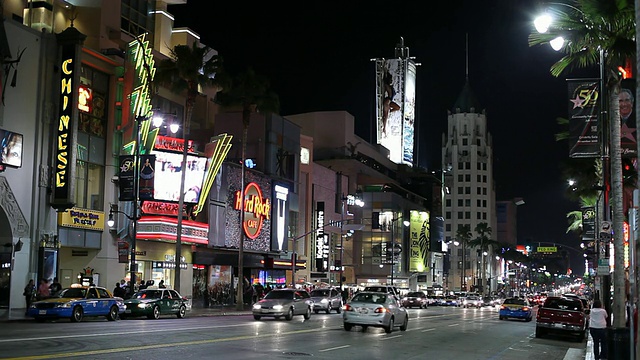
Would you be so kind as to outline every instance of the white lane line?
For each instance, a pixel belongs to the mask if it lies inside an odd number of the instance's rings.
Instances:
[[[341,346],[330,348],[319,350],[319,352],[325,352],[335,350],[346,348],[350,347],[350,345],[345,345]]]
[[[454,323],[456,324],[449,324],[448,326],[450,327],[455,326],[459,326],[459,323]]]
[[[395,336],[385,337],[381,337],[380,340],[386,340],[398,338],[403,336],[401,335],[397,335]]]
[[[425,332],[437,330],[434,328],[429,328],[431,329],[426,329],[421,331],[421,332]]]

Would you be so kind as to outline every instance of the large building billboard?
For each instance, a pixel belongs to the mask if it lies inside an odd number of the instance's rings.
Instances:
[[[410,213],[410,243],[409,266],[409,272],[428,272],[430,268],[429,265],[429,251],[430,229],[430,224],[429,213],[424,211],[418,211],[412,210]]]
[[[390,60],[380,59],[376,60],[376,101],[377,123],[377,143],[388,149],[390,161],[400,164],[413,165],[414,122],[415,118],[415,99],[416,65],[411,59],[388,59]]]

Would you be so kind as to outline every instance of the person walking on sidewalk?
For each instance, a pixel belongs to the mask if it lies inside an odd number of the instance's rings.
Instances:
[[[600,300],[596,299],[593,304],[593,307],[590,312],[589,330],[593,340],[593,348],[595,359],[607,359],[607,335],[606,331],[608,314],[605,309],[602,308],[602,304]]]
[[[23,293],[24,298],[25,296],[26,307],[25,316],[32,303],[35,291],[35,284],[33,279],[30,279],[28,284],[25,287]]]

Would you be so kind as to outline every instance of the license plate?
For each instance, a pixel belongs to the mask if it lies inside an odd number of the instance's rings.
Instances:
[[[563,327],[563,325],[558,323],[556,323],[555,325],[554,323],[554,327],[561,328]]]
[[[129,309],[125,310],[125,313],[131,313],[131,311],[132,310]]]
[[[367,314],[368,313],[368,309],[364,308],[360,308],[362,309],[359,309],[359,313],[363,314]]]
[[[39,314],[41,315],[45,315],[47,314],[47,310],[39,310]]]
[[[269,313],[269,310],[267,309],[262,309],[261,312],[264,313]]]

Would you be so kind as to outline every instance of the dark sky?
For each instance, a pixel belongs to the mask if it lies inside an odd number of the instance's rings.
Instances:
[[[187,5],[169,6],[169,12],[175,15],[175,27],[190,27],[201,36],[201,42],[217,50],[231,71],[243,70],[248,66],[270,79],[272,88],[280,97],[282,115],[319,111],[345,110],[355,116],[357,134],[369,141],[374,105],[374,72],[372,58],[393,58],[395,47],[401,37],[419,66],[417,77],[417,121],[420,127],[418,136],[420,166],[430,169],[440,169],[442,134],[446,131],[447,115],[464,86],[468,63],[469,82],[486,113],[494,148],[494,173],[497,201],[521,196],[526,203],[518,208],[518,241],[555,242],[579,248],[579,239],[574,235],[566,233],[568,212],[579,209],[579,205],[568,201],[563,195],[566,185],[560,171],[561,161],[568,158],[568,144],[556,142],[553,135],[561,131],[555,118],[567,116],[566,79],[578,77],[573,72],[554,79],[549,72],[550,66],[562,56],[548,46],[528,47],[527,36],[533,29],[532,22],[537,12],[535,2],[526,0],[452,1],[439,9],[418,1],[404,1],[401,7],[390,1],[346,1],[300,2],[287,6],[274,1],[250,5],[246,2],[217,2],[189,0]],[[584,271],[583,257],[571,250],[571,268],[580,275]],[[582,71],[581,77],[598,77],[597,69]]]

